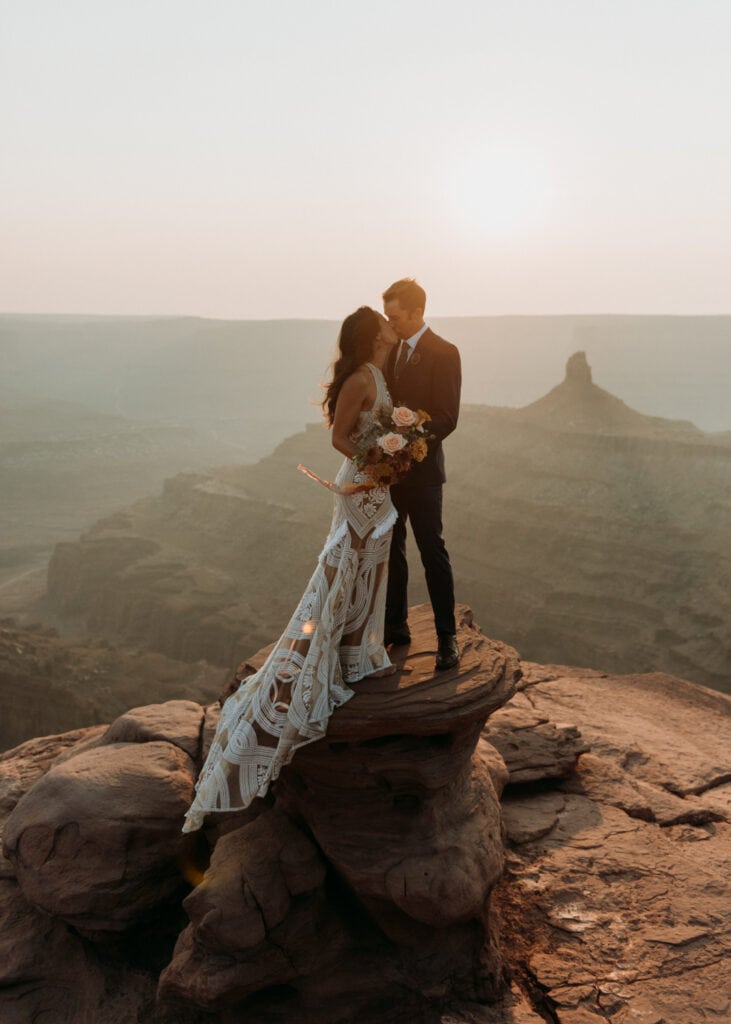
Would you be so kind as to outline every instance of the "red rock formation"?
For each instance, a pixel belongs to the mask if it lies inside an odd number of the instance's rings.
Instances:
[[[143,744],[117,744],[90,749],[53,767],[21,800],[6,823],[4,838],[6,856],[11,860],[24,895],[32,904],[85,932],[123,930],[180,889],[180,880],[174,868],[180,845],[177,823],[192,799],[195,770],[190,757],[168,742],[151,742]]]
[[[530,714],[575,723],[590,751],[579,758],[577,769],[553,790],[515,792],[504,799],[503,808],[508,837],[507,872],[500,885],[501,916],[514,970],[547,1018],[563,1024],[592,1024],[609,1019],[620,1024],[694,1024],[731,1021],[731,993],[728,987],[731,827],[731,701],[726,696],[662,674],[616,677],[590,670],[524,665],[525,677],[511,705]]]
[[[36,908],[21,889],[11,862],[0,855],[0,1019],[3,1024],[26,1024],[30,1021],[47,1021],[51,1024],[107,1024],[136,1020],[153,1022],[144,1016],[145,1008],[154,1006],[156,976],[142,968],[132,955],[128,958],[132,965],[109,955],[98,956],[93,946],[61,920]],[[10,812],[52,766],[77,751],[96,743],[107,727],[98,726],[30,741],[0,757],[0,833]],[[197,1024],[194,1017],[184,1013],[178,1019],[178,1024]]]
[[[395,676],[362,682],[354,698],[334,715],[325,740],[301,749],[274,787],[274,809],[219,841],[203,883],[184,903],[192,920],[160,982],[163,996],[190,999],[210,1009],[233,1003],[268,986],[291,986],[299,993],[304,1021],[344,1020],[371,1016],[392,1019],[376,1008],[399,999],[420,1014],[434,1000],[457,994],[474,999],[496,998],[502,969],[489,895],[502,871],[502,836],[498,799],[489,770],[472,756],[486,716],[512,696],[519,674],[516,652],[482,636],[464,608],[458,632],[462,656],[460,669],[433,675],[435,644],[430,608],[422,607],[413,616],[413,640]],[[281,858],[299,848],[299,875]],[[233,946],[231,907],[241,924]]]
[[[217,715],[186,700],[132,710],[111,725],[30,742],[0,757],[0,828],[4,825],[6,858],[0,858],[0,1020],[5,1024],[44,1019],[53,1024],[216,1024],[351,1021],[367,1024],[558,1024],[696,1024],[728,1021],[731,1002],[723,987],[723,963],[729,952],[729,699],[661,674],[615,678],[593,671],[529,665],[514,697],[515,653],[480,635],[463,608],[461,670],[432,678],[434,646],[427,608],[415,611],[415,639],[397,677],[360,684],[357,696],[334,716],[326,740],[300,750],[269,796],[245,813],[212,817],[210,864],[198,863],[206,836],[181,837],[182,814]],[[495,885],[503,857],[497,796],[503,790],[507,870]],[[197,883],[185,901],[189,924],[179,910],[183,872]],[[508,987],[497,991],[502,968]]]

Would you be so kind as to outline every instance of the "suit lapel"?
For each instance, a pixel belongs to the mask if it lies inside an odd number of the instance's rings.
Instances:
[[[408,361],[401,372],[400,379],[410,376],[413,371],[419,367],[425,355],[428,355],[429,348],[427,339],[430,333],[430,329],[428,328],[418,341]]]

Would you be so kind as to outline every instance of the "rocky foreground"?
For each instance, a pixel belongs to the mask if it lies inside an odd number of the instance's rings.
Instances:
[[[281,1024],[593,1024],[690,1024],[731,1019],[728,978],[731,832],[730,699],[664,674],[612,676],[596,671],[522,663],[511,648],[482,636],[465,606],[461,607],[461,668],[435,677],[429,610],[413,609],[414,643],[395,652],[400,674],[358,685],[356,696],[333,716],[327,738],[300,751],[267,798],[241,814],[213,816],[203,834],[184,838],[179,829],[217,719],[218,706],[179,700],[136,708],[103,725],[30,741],[0,757],[0,815],[5,856],[0,861],[0,1019],[3,1023],[158,1024]]]

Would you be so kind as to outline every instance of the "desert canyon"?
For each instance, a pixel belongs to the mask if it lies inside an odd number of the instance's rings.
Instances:
[[[210,817],[202,833],[184,838],[179,828],[230,686],[258,665],[299,597],[328,527],[330,496],[294,470],[301,461],[328,476],[338,463],[324,430],[313,422],[255,462],[242,465],[233,427],[218,446],[210,425],[135,426],[134,420],[93,421],[79,456],[73,407],[45,409],[60,433],[66,468],[92,458],[111,467],[92,490],[59,471],[30,483],[28,461],[48,459],[48,446],[2,449],[4,481],[15,485],[17,531],[5,547],[7,578],[31,577],[0,592],[0,830],[0,1021],[4,1024],[237,1024],[599,1024],[697,1024],[731,1019],[728,979],[731,842],[731,596],[731,435],[636,410],[594,382],[586,353],[579,349],[568,359],[564,380],[537,400],[514,407],[467,404],[449,451],[449,501],[445,524],[458,582],[460,667],[434,676],[434,644],[423,586],[413,586],[413,644],[395,651],[399,674],[363,684],[333,719],[326,739],[300,751],[267,796],[242,813]],[[63,517],[31,530],[19,511],[58,497]],[[111,465],[121,437],[129,459],[120,478]]]

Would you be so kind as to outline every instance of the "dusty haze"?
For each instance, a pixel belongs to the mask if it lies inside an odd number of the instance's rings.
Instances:
[[[186,662],[202,658],[222,669],[275,635],[299,595],[329,522],[329,496],[294,471],[299,460],[327,474],[337,463],[316,404],[334,347],[338,324],[328,321],[211,321],[189,318],[0,317],[0,365],[2,369],[0,467],[0,614],[14,616],[19,626],[41,618],[70,638],[102,636],[132,652],[150,651]],[[725,579],[731,532],[731,430],[726,407],[731,363],[729,317],[583,317],[433,318],[435,328],[459,344],[464,357],[464,409],[459,429],[448,441],[449,482],[444,516],[461,599],[471,602],[487,630],[517,646],[526,657],[621,671],[662,669],[711,686],[731,686]],[[563,380],[567,356],[582,351],[595,377],[577,388]],[[417,577],[412,599],[426,596]]]

